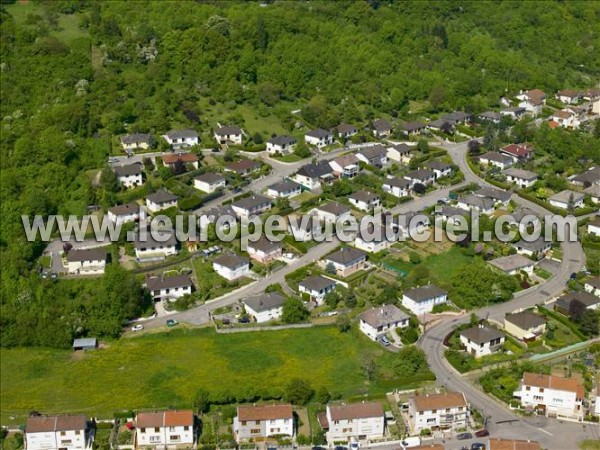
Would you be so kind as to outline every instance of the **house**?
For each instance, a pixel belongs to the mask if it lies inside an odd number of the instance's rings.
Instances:
[[[480,121],[486,122],[490,122],[496,124],[500,123],[501,120],[503,116],[500,113],[492,111],[486,111],[482,113],[481,113],[477,116]]]
[[[299,184],[291,180],[285,180],[268,186],[266,192],[268,196],[275,198],[290,198],[295,196],[301,194],[302,190],[302,186]]]
[[[502,439],[496,438],[489,438],[488,445],[486,448],[488,450],[543,450],[539,443],[535,441],[525,440]]]
[[[410,180],[389,176],[383,182],[382,187],[383,191],[392,195],[399,198],[406,197],[410,195],[410,191],[412,184]]]
[[[294,149],[295,145],[297,144],[297,140],[293,137],[283,135],[285,136],[277,136],[267,140],[266,145],[266,149],[269,154],[287,154],[291,153]]]
[[[402,143],[403,144],[394,145],[387,148],[387,160],[405,164],[407,164],[410,162],[412,154],[413,146]]]
[[[148,232],[136,235],[134,246],[137,262],[146,262],[161,261],[170,256],[178,254],[177,245],[177,240],[175,234],[171,231],[155,233]]]
[[[522,406],[536,410],[539,414],[543,414],[548,417],[575,419],[579,421],[583,420],[584,414],[583,402],[585,395],[583,386],[574,378],[563,378],[555,376],[530,373],[525,371],[521,380],[519,389],[512,394],[516,397],[519,398]]]
[[[340,123],[336,128],[337,134],[339,138],[343,139],[347,139],[357,134],[358,132],[357,128],[352,125],[345,123]]]
[[[144,210],[140,206],[140,205],[134,202],[129,203],[108,208],[108,220],[117,225],[123,225],[121,224],[137,221],[145,217]]]
[[[581,193],[568,190],[564,190],[550,197],[547,201],[553,206],[559,208],[565,209],[578,208],[583,207],[583,202],[585,195]]]
[[[571,318],[580,316],[585,310],[596,310],[600,309],[600,298],[589,292],[582,291],[580,292],[571,292],[564,294],[557,299],[554,305],[554,310],[564,315],[571,317]]]
[[[314,190],[320,188],[321,186],[330,182],[334,179],[333,170],[328,161],[318,161],[320,162],[307,164],[301,167],[292,178],[292,179],[310,190]]]
[[[427,168],[432,171],[433,171],[435,179],[437,179],[451,175],[453,171],[453,168],[451,164],[440,161],[434,161],[427,164]]]
[[[520,100],[519,106],[524,108],[530,113],[534,116],[541,114],[543,108],[546,104],[546,94],[542,91],[538,89],[533,89],[525,92],[521,91],[519,95],[515,97]]]
[[[162,190],[149,195],[146,198],[146,207],[150,212],[155,213],[159,211],[168,209],[173,207],[177,207],[178,197],[166,191]]]
[[[553,242],[547,242],[541,237],[536,240],[529,242],[530,241],[521,240],[516,243],[512,244],[512,245],[516,250],[518,254],[526,255],[538,260],[545,256],[550,250]]]
[[[123,150],[129,152],[140,149],[145,150],[149,149],[151,145],[152,141],[152,137],[148,134],[138,133],[130,134],[121,137],[120,140]]]
[[[294,240],[304,242],[312,240],[321,232],[321,226],[320,221],[316,215],[303,215],[300,217],[296,215],[288,215],[288,230],[291,234]]]
[[[104,273],[107,259],[107,251],[103,248],[94,248],[90,249],[83,249],[79,250],[75,249],[70,250],[67,255],[67,270],[69,274],[84,275],[96,275]]]
[[[164,273],[162,277],[149,277],[146,281],[146,286],[150,292],[154,300],[165,300],[174,301],[184,296],[192,293],[193,284],[189,276],[184,274],[164,277]]]
[[[473,210],[483,214],[490,215],[494,213],[495,209],[495,201],[489,198],[472,194],[464,197],[459,198],[456,205],[458,208],[463,209],[467,211]]]
[[[584,287],[585,291],[594,295],[597,297],[600,297],[600,277],[596,277],[591,279],[590,279],[585,282]]]
[[[231,205],[235,213],[240,217],[249,217],[259,215],[271,209],[272,205],[272,201],[267,197],[257,194],[255,194],[248,197],[245,197],[235,201]]]
[[[506,177],[506,181],[510,183],[516,184],[520,188],[528,188],[532,186],[539,179],[538,175],[534,172],[522,169],[516,168],[510,168],[503,171]]]
[[[142,449],[166,449],[191,448],[194,446],[196,438],[194,414],[192,410],[170,410],[168,411],[146,412],[138,412],[135,419],[135,437],[136,447]]]
[[[322,267],[329,271],[331,266],[335,270],[335,274],[342,277],[345,277],[357,271],[364,269],[367,257],[364,251],[350,247],[344,247],[339,250],[325,256],[321,262]]]
[[[298,283],[298,291],[301,293],[307,293],[312,301],[319,305],[323,304],[324,297],[330,292],[334,290],[336,286],[336,281],[326,277],[318,275],[310,276]]]
[[[593,167],[578,175],[569,178],[569,181],[573,184],[577,186],[587,187],[590,186],[600,185],[600,167]]]
[[[404,292],[402,300],[402,305],[417,316],[431,312],[434,306],[446,303],[447,301],[447,292],[444,290],[432,284],[427,285],[410,289]]]
[[[215,259],[212,266],[214,271],[224,278],[230,281],[246,276],[250,274],[250,267],[248,259],[234,254],[224,254]]]
[[[520,107],[509,107],[503,108],[500,112],[501,115],[510,117],[514,120],[518,120],[519,119],[526,113],[527,113],[527,109],[519,106]]]
[[[467,352],[476,358],[492,354],[501,348],[505,340],[505,335],[496,329],[479,324],[478,326],[469,328],[460,332],[460,342]]]
[[[421,134],[421,133],[426,127],[426,125],[417,121],[412,122],[404,122],[400,124],[399,129],[404,135],[408,137]]]
[[[587,230],[588,234],[598,237],[600,236],[600,217],[597,216],[588,222],[587,226]]]
[[[439,214],[444,222],[449,222],[455,225],[459,224],[461,220],[460,217],[466,218],[468,215],[468,210],[451,206],[442,206],[439,211]]]
[[[333,445],[342,442],[356,442],[380,438],[384,437],[385,429],[385,416],[382,404],[377,402],[363,402],[358,403],[335,405],[327,405],[325,414],[321,421],[322,428],[326,431],[326,437],[328,444]]]
[[[363,148],[356,153],[356,157],[361,161],[372,166],[377,167],[381,167],[387,163],[387,149],[385,146],[378,144],[372,146]]]
[[[314,146],[321,148],[333,144],[333,134],[326,130],[318,128],[310,131],[305,134],[305,140],[306,144]]]
[[[571,104],[578,103],[582,99],[583,93],[569,89],[564,90],[559,90],[556,95],[556,99],[565,104]]]
[[[505,216],[508,220],[507,224],[511,226],[518,226],[519,230],[521,233],[525,230],[527,230],[530,226],[537,227],[541,225],[541,222],[535,211],[525,207],[518,207],[511,215]]]
[[[188,129],[183,130],[173,130],[163,135],[163,137],[173,150],[177,150],[194,146],[199,144],[199,138],[198,133],[194,130]]]
[[[374,225],[367,235],[366,231],[362,233],[357,233],[354,243],[355,247],[361,250],[372,253],[376,253],[392,246],[397,241],[398,237],[397,235],[391,227],[384,227],[381,225]]]
[[[480,156],[479,155],[479,160],[480,164],[487,166],[493,166],[503,170],[513,165],[514,162],[512,157],[498,152],[487,152]]]
[[[271,436],[286,436],[293,437],[295,429],[293,412],[291,404],[275,404],[273,405],[247,405],[237,407],[237,414],[233,420],[233,430],[235,438],[238,443],[249,441],[257,442],[262,441]]]
[[[592,102],[600,99],[600,89],[594,88],[586,90],[582,94],[582,98],[585,100],[590,101]]]
[[[138,163],[128,165],[116,166],[112,167],[117,177],[117,182],[119,186],[123,186],[127,188],[134,188],[143,184],[142,165]]]
[[[360,170],[359,164],[359,160],[356,155],[351,153],[336,158],[329,162],[334,175],[338,177],[345,178],[352,178],[357,175]]]
[[[349,208],[337,202],[330,202],[315,208],[314,212],[319,220],[323,221],[336,222],[341,222],[350,217],[351,213]]]
[[[468,113],[461,111],[455,111],[442,117],[443,120],[448,122],[453,125],[464,124],[468,124],[472,119],[472,115]]]
[[[279,319],[282,315],[284,302],[286,301],[286,297],[277,292],[271,292],[269,293],[264,293],[249,297],[243,300],[242,301],[246,314],[251,317],[254,322],[261,323]]]
[[[426,186],[431,185],[435,182],[435,175],[433,171],[424,169],[419,169],[406,173],[403,178],[404,178],[412,182],[412,187],[417,184],[422,184]]]
[[[25,447],[29,450],[83,450],[92,448],[94,433],[88,423],[85,415],[81,414],[79,415],[64,415],[46,416],[38,415],[28,417],[25,428]]]
[[[585,194],[590,196],[591,201],[595,204],[599,204],[600,202],[600,184],[595,184],[583,190]]]
[[[256,172],[261,168],[261,163],[256,161],[245,159],[229,164],[224,167],[224,172],[233,172],[239,176],[244,177]]]
[[[576,113],[570,109],[564,109],[555,111],[548,119],[551,122],[555,122],[559,126],[565,128],[578,128],[581,123]]]
[[[373,121],[372,124],[372,132],[375,137],[380,138],[389,137],[392,132],[392,128],[390,122],[385,119],[381,118]]]
[[[93,350],[98,347],[98,342],[96,338],[79,338],[73,340],[72,347],[73,351],[82,351]]]
[[[243,143],[243,131],[241,128],[234,126],[224,126],[214,130],[214,137],[217,142],[221,145],[231,143],[231,144],[240,145]]]
[[[178,164],[183,163],[184,166],[190,166],[194,169],[198,169],[199,165],[199,160],[198,156],[194,153],[188,152],[178,152],[180,153],[166,154],[162,157],[163,161],[163,165],[172,169]]]
[[[428,216],[420,212],[409,211],[396,217],[392,226],[397,230],[399,235],[408,238],[422,232],[430,226],[431,222]]]
[[[533,341],[546,332],[546,318],[527,310],[521,312],[512,314],[507,314],[504,319],[504,330],[511,335],[518,339],[526,342]]]
[[[427,126],[428,129],[436,131],[440,131],[452,133],[454,132],[454,127],[453,123],[443,118],[439,118],[441,119],[434,120],[428,123]]]
[[[487,198],[493,200],[495,206],[504,207],[508,207],[512,194],[504,190],[485,186],[473,192],[473,195],[480,197]]]
[[[467,401],[463,393],[459,392],[449,392],[429,395],[415,395],[408,398],[408,424],[411,430],[412,434],[419,434],[421,430],[425,429],[434,430],[445,430],[466,429],[469,422],[469,410]]]
[[[596,386],[595,391],[596,389],[594,402],[595,404],[594,415],[600,417],[600,381]]]
[[[194,187],[197,189],[207,193],[212,193],[220,189],[225,188],[227,182],[225,177],[221,174],[212,172],[210,172],[194,177]]]
[[[250,257],[251,258],[262,263],[268,263],[281,257],[282,255],[282,244],[279,242],[273,242],[267,239],[265,235],[254,242],[248,242],[247,251]]]
[[[359,329],[370,338],[375,341],[382,335],[394,329],[408,327],[410,316],[394,305],[381,305],[383,306],[371,308],[359,315]]]
[[[520,144],[510,144],[500,149],[500,153],[512,158],[514,163],[521,161],[525,161],[531,159],[534,151],[532,145],[525,143]]]
[[[508,275],[517,275],[522,271],[530,275],[533,274],[535,263],[531,259],[519,254],[514,254],[488,261],[489,264]]]
[[[362,190],[360,190],[348,196],[348,200],[353,206],[359,210],[367,212],[371,211],[380,206],[381,201],[378,194]]]

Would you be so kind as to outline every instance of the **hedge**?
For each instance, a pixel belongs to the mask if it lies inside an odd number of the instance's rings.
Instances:
[[[538,310],[544,315],[550,317],[564,325],[578,337],[583,340],[587,340],[587,338],[579,329],[576,324],[566,317],[560,314],[541,306],[538,306]]]

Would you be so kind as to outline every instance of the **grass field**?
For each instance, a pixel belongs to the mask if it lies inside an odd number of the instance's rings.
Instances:
[[[82,354],[64,350],[27,348],[1,349],[0,402],[2,424],[18,424],[32,409],[46,413],[81,412],[107,419],[117,410],[142,408],[189,407],[197,390],[202,387],[214,395],[226,393],[236,396],[249,392],[280,390],[290,378],[299,377],[309,380],[315,389],[326,386],[331,392],[345,396],[379,392],[394,387],[407,387],[407,381],[403,375],[390,370],[394,356],[366,338],[356,330],[342,335],[335,327],[317,327],[309,329],[228,334],[218,335],[211,329],[178,329],[111,342],[106,348]],[[382,370],[377,382],[368,382],[361,367],[365,359],[373,359]],[[17,416],[15,421],[8,419],[12,415]]]
[[[430,273],[442,284],[448,284],[453,276],[462,265],[472,262],[472,258],[464,254],[458,246],[454,245],[447,251],[424,259],[422,264],[429,269]]]

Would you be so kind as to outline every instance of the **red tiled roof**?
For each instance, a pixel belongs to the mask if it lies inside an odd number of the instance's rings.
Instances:
[[[550,389],[572,392],[576,393],[577,398],[584,398],[584,388],[575,378],[564,378],[540,374],[525,372],[523,375],[523,384],[527,386],[532,386]]]
[[[238,406],[238,421],[257,421],[281,419],[290,419],[293,417],[292,406],[289,404],[280,404],[276,405],[243,406]]]

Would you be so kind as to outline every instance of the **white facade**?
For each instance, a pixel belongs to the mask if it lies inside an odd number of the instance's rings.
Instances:
[[[254,317],[256,323],[263,323],[267,322],[281,318],[283,310],[282,306],[270,308],[265,310],[260,311],[256,311],[249,306],[245,303],[243,303],[245,311],[249,316]]]
[[[144,209],[140,207],[136,204],[129,204],[127,205],[121,205],[113,208],[109,208],[107,216],[109,221],[117,225],[121,225],[125,223],[129,223],[138,220],[143,220],[145,217],[145,213]]]
[[[150,239],[145,243],[136,242],[135,249],[136,258],[142,261],[146,261],[164,259],[169,256],[176,255],[178,252],[175,243],[169,242],[158,242]]]
[[[600,278],[597,277],[595,280],[591,280],[585,283],[584,286],[585,291],[594,295],[597,297],[600,297]]]
[[[355,198],[351,196],[349,198],[350,203],[356,208],[362,211],[368,212],[380,205],[380,201],[379,197],[373,199],[369,201],[363,200],[365,199]]]
[[[233,132],[229,134],[219,134],[215,131],[214,136],[215,140],[220,143],[223,144],[227,142],[237,145],[241,145],[243,142],[243,133]]]
[[[96,275],[103,274],[105,270],[106,263],[106,259],[95,259],[97,260],[79,261],[67,261],[67,269],[69,274],[92,275]]]
[[[596,222],[589,222],[587,228],[588,233],[596,236],[600,236],[600,222],[598,221],[594,221]]]
[[[137,448],[165,449],[192,448],[195,442],[194,423],[193,415],[192,411],[162,411],[164,412],[138,413],[136,420],[136,438]]]
[[[497,338],[489,341],[479,343],[471,340],[467,337],[461,334],[460,341],[462,345],[468,353],[477,358],[495,353],[502,345],[505,341],[505,337],[503,336]]]
[[[25,433],[25,448],[28,450],[80,450],[91,449],[93,442],[93,436],[90,435],[85,416],[66,416],[34,416],[28,418]]]
[[[359,328],[366,336],[375,341],[382,335],[392,330],[399,328],[405,328],[409,326],[410,317],[393,305],[383,305],[364,312],[359,317]]]
[[[280,191],[275,189],[269,188],[267,189],[266,194],[271,197],[276,198],[290,198],[295,196],[301,194],[302,191],[300,186],[299,185],[295,187],[285,191]]]
[[[418,396],[410,397],[408,402],[409,408],[409,426],[413,434],[417,434],[424,429],[450,429],[454,430],[467,427],[469,420],[469,416],[468,405],[463,393],[452,392],[450,393]]]
[[[268,153],[273,154],[279,153],[283,155],[284,154],[288,154],[294,151],[295,146],[297,142],[277,142],[279,141],[273,142],[267,141],[266,145],[266,149]]]
[[[177,197],[173,200],[159,203],[146,199],[146,206],[149,211],[153,213],[155,213],[159,211],[168,209],[172,207],[177,207]]]
[[[143,185],[143,178],[141,173],[137,174],[134,174],[121,176],[117,176],[118,185],[123,186],[127,188],[132,188]]]
[[[194,181],[194,187],[197,189],[207,193],[211,193],[216,191],[218,189],[226,187],[226,182],[225,178],[216,179],[211,182],[196,178]]]
[[[383,191],[392,195],[398,198],[410,196],[410,187],[411,185],[409,181],[404,182],[404,180],[393,177],[388,177],[383,183],[382,187]]]
[[[432,311],[433,307],[437,305],[447,303],[447,293],[438,293],[422,300],[414,299],[410,297],[405,293],[402,299],[402,305],[408,309],[416,315],[420,315],[428,313]]]
[[[373,240],[363,240],[359,233],[356,237],[354,242],[354,246],[359,249],[371,253],[376,253],[383,250],[390,248],[395,242],[395,241],[385,239],[379,240],[371,239]]]
[[[199,139],[197,133],[187,132],[182,133],[180,132],[175,132],[172,134],[166,134],[162,136],[170,146],[174,149],[179,149],[194,146],[199,144]]]
[[[280,435],[294,437],[294,419],[291,405],[265,405],[263,406],[239,406],[236,417],[233,420],[233,430],[237,443],[250,440],[261,440],[270,436]]]
[[[327,406],[326,415],[329,426],[326,436],[328,443],[332,445],[336,442],[342,441],[355,442],[373,439],[382,438],[385,432],[385,418],[382,406],[375,404],[351,404],[346,406],[335,407]],[[346,415],[344,409],[350,410]],[[365,409],[365,413],[361,413],[361,409]],[[372,414],[367,411],[373,409]]]
[[[249,261],[239,267],[232,268],[213,262],[213,269],[221,276],[226,279],[230,281],[249,275],[251,271],[250,270]]]
[[[326,134],[315,136],[307,134],[305,136],[305,142],[309,145],[315,146],[321,148],[333,144],[333,134],[330,133]]]
[[[307,293],[313,301],[319,305],[323,304],[324,299],[327,294],[335,289],[336,285],[335,281],[327,279],[326,277],[320,277],[310,277],[302,282],[300,282],[298,286],[298,290],[300,294]],[[316,278],[323,278],[330,281],[326,281],[319,283],[315,283],[312,281]]]

